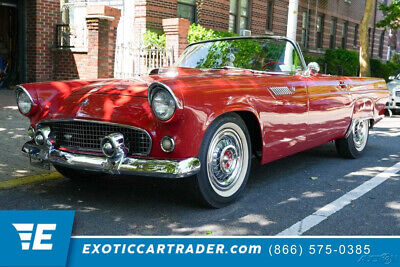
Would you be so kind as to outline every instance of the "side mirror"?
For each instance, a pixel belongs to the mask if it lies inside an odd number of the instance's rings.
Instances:
[[[320,69],[320,67],[318,63],[314,62],[310,62],[307,67],[309,72],[311,73],[315,73],[313,74],[319,73]]]
[[[388,79],[391,80],[395,80],[395,76],[389,76]]]

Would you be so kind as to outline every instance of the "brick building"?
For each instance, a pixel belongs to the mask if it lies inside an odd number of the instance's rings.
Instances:
[[[141,17],[140,26],[157,31],[161,30],[161,19],[177,16],[187,18],[191,21],[216,30],[233,31],[239,33],[244,29],[251,30],[253,35],[273,34],[278,35],[286,35],[287,16],[289,0],[157,0],[144,0],[137,15]],[[297,40],[305,51],[313,53],[320,53],[329,48],[336,48],[341,47],[356,50],[359,46],[358,38],[359,28],[365,5],[365,0],[299,0]],[[370,28],[371,52],[373,57],[385,59],[387,54],[389,30],[375,28],[372,20]],[[382,12],[377,9],[373,20],[378,21],[382,19]]]
[[[110,77],[114,75],[114,60],[116,56],[115,46],[124,47],[139,40],[146,29],[162,32],[162,19],[169,18],[183,17],[209,28],[240,33],[243,29],[250,30],[253,35],[273,34],[278,35],[285,35],[289,0],[107,0],[0,0],[0,51],[7,51],[17,82],[100,77]],[[306,52],[318,54],[329,48],[343,47],[347,49],[358,49],[358,28],[363,15],[365,0],[299,0],[297,40]],[[375,28],[371,21],[370,36],[373,57],[385,59],[388,49],[389,30]],[[378,10],[374,19],[378,22],[383,14]],[[97,9],[99,4],[106,5],[111,7]],[[68,33],[70,38],[64,38],[63,33]]]

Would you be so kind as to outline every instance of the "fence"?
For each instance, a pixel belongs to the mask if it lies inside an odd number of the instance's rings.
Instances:
[[[169,66],[173,64],[174,54],[173,49],[166,49],[159,47],[140,46],[136,46],[132,44],[124,44],[122,43],[117,45],[115,55],[115,78],[129,78],[135,76],[145,75],[149,74],[151,70],[165,66]]]

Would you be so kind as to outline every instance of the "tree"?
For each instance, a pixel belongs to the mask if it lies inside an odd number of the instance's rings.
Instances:
[[[376,0],[366,0],[366,3],[364,13],[362,20],[360,24],[360,76],[363,77],[367,77],[371,75],[370,65],[369,60],[369,35],[368,31],[370,22],[373,15],[374,8]]]
[[[384,13],[385,17],[383,20],[379,21],[376,25],[378,27],[389,27],[394,30],[399,29],[400,27],[400,1],[398,0],[394,0],[391,4],[387,6],[385,3],[381,3],[379,9]]]

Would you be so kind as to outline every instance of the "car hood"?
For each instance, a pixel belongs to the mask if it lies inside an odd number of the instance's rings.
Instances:
[[[131,79],[116,79],[104,80],[98,81],[82,87],[78,89],[71,92],[71,95],[84,95],[86,96],[98,94],[115,95],[120,95],[140,97],[147,97],[147,90],[149,85],[153,80],[148,78],[142,78],[138,77]]]

